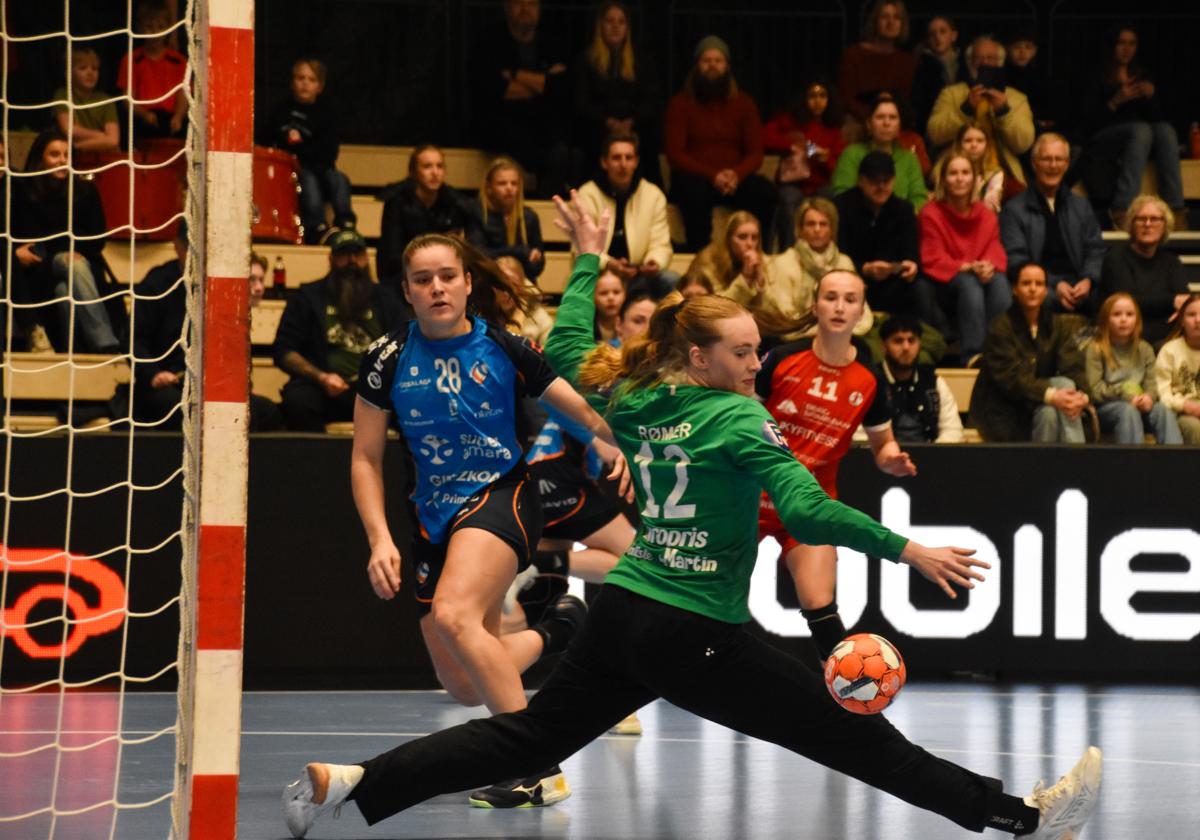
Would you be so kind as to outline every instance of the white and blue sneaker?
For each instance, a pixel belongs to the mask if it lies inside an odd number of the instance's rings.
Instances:
[[[1027,836],[1031,840],[1078,840],[1081,831],[1096,805],[1101,785],[1102,767],[1102,753],[1096,746],[1089,746],[1075,766],[1054,785],[1048,788],[1039,780],[1031,796],[1025,797],[1026,804],[1039,810],[1041,816],[1037,830]]]
[[[319,817],[333,809],[335,819],[340,815],[340,808],[350,793],[363,777],[365,769],[358,765],[346,765],[310,763],[306,767],[303,775],[284,789],[282,796],[282,810],[285,823],[294,838],[303,838]]]

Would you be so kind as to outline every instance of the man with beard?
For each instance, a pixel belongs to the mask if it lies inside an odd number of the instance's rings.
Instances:
[[[763,160],[760,111],[751,96],[739,90],[730,69],[729,46],[717,36],[707,36],[699,42],[694,52],[695,64],[680,91],[669,102],[664,122],[665,144],[670,167],[672,199],[680,208],[685,227],[687,251],[697,253],[710,241],[712,207],[720,205],[752,211],[765,231],[770,226],[777,194],[771,183],[757,172]]]
[[[616,273],[626,285],[638,276],[644,276],[659,297],[673,289],[678,276],[667,269],[673,255],[667,215],[667,200],[661,189],[637,175],[639,164],[639,138],[634,133],[613,134],[603,143],[600,164],[604,174],[601,178],[587,182],[579,189],[579,195],[592,216],[598,220],[606,208],[612,220],[604,252],[600,256],[601,270]]]
[[[292,376],[282,391],[282,410],[288,430],[322,432],[328,422],[352,420],[355,395],[352,385],[357,378],[360,360],[370,344],[405,319],[405,307],[393,291],[375,283],[370,274],[365,240],[355,229],[343,229],[330,236],[330,272],[325,278],[303,285],[288,301],[280,321],[273,348],[274,364]]]
[[[958,443],[964,440],[963,427],[955,398],[946,381],[937,374],[933,365],[918,362],[921,345],[922,326],[916,316],[897,314],[885,320],[880,329],[884,352],[882,368],[891,394],[892,426],[896,440],[901,443]]]

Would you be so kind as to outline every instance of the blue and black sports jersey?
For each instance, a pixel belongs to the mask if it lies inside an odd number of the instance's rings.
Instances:
[[[526,339],[492,327],[480,319],[472,319],[472,331],[452,339],[432,340],[425,338],[413,320],[375,342],[364,356],[356,388],[358,396],[377,409],[395,412],[397,423],[408,444],[416,469],[416,484],[412,497],[418,518],[430,543],[443,542],[450,520],[468,498],[510,471],[523,457],[519,427],[518,399],[523,396],[539,397],[557,377],[539,351]]]

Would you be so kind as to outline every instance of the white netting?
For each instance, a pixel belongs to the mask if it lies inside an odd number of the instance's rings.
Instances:
[[[4,58],[0,113],[5,151],[0,244],[3,417],[0,546],[0,839],[183,836],[190,697],[176,690],[190,677],[197,474],[196,387],[199,359],[201,263],[197,256],[204,185],[198,179],[201,142],[190,61],[180,81],[162,96],[88,95],[85,67],[96,57],[100,67],[98,90],[110,90],[125,56],[161,37],[198,56],[193,4],[179,0],[179,19],[160,17],[140,34],[133,0],[122,5],[114,26],[94,26],[102,15],[92,10],[86,25],[72,26],[72,2],[64,0],[56,29],[7,31],[13,20],[30,21],[0,0]],[[177,140],[150,140],[139,111],[165,96],[186,102],[187,126]],[[111,135],[104,106],[116,105],[119,148],[76,148],[40,130],[49,122],[82,147],[106,146]],[[189,222],[181,269],[154,268],[175,258],[174,231],[181,220]],[[55,80],[30,79],[53,53],[62,57]],[[63,88],[66,93],[30,100],[29,89]],[[134,70],[126,94],[147,82]]]

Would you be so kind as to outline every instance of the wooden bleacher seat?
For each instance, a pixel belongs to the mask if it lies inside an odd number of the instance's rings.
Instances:
[[[272,358],[256,356],[252,358],[251,371],[251,389],[253,393],[277,402],[281,399],[281,391],[283,386],[290,378],[288,374],[275,366]]]
[[[278,327],[286,302],[279,299],[264,300],[256,307],[252,307],[250,311],[250,326],[251,344],[255,346],[267,346],[273,344]]]
[[[346,174],[354,187],[376,189],[407,178],[408,172],[408,162],[413,146],[384,146],[345,144],[341,146],[337,167]],[[446,164],[446,182],[456,189],[473,191],[478,189],[493,156],[480,149],[442,147]]]
[[[32,353],[12,352],[4,355],[4,392],[11,400],[68,400],[103,401],[113,397],[117,385],[130,382],[130,369],[126,357],[89,354]]]
[[[361,194],[354,194],[351,201],[353,210],[357,218],[356,228],[366,239],[378,239],[381,235],[381,228],[384,203],[374,196]]]
[[[329,249],[325,246],[292,245],[277,243],[254,243],[254,250],[268,260],[268,264],[273,266],[276,256],[282,256],[287,273],[287,288],[296,288],[305,283],[325,277],[329,270]],[[138,243],[135,252],[128,242],[111,241],[105,246],[104,255],[118,281],[122,283],[139,282],[149,269],[173,258],[173,247],[171,243]],[[375,274],[376,248],[368,248],[368,256],[372,273]],[[266,280],[271,281],[270,269]]]
[[[972,393],[979,371],[973,368],[938,368],[935,372],[945,380],[953,395],[960,414],[964,415],[968,412]],[[973,428],[964,428],[964,443],[978,443],[982,440],[977,430]]]

